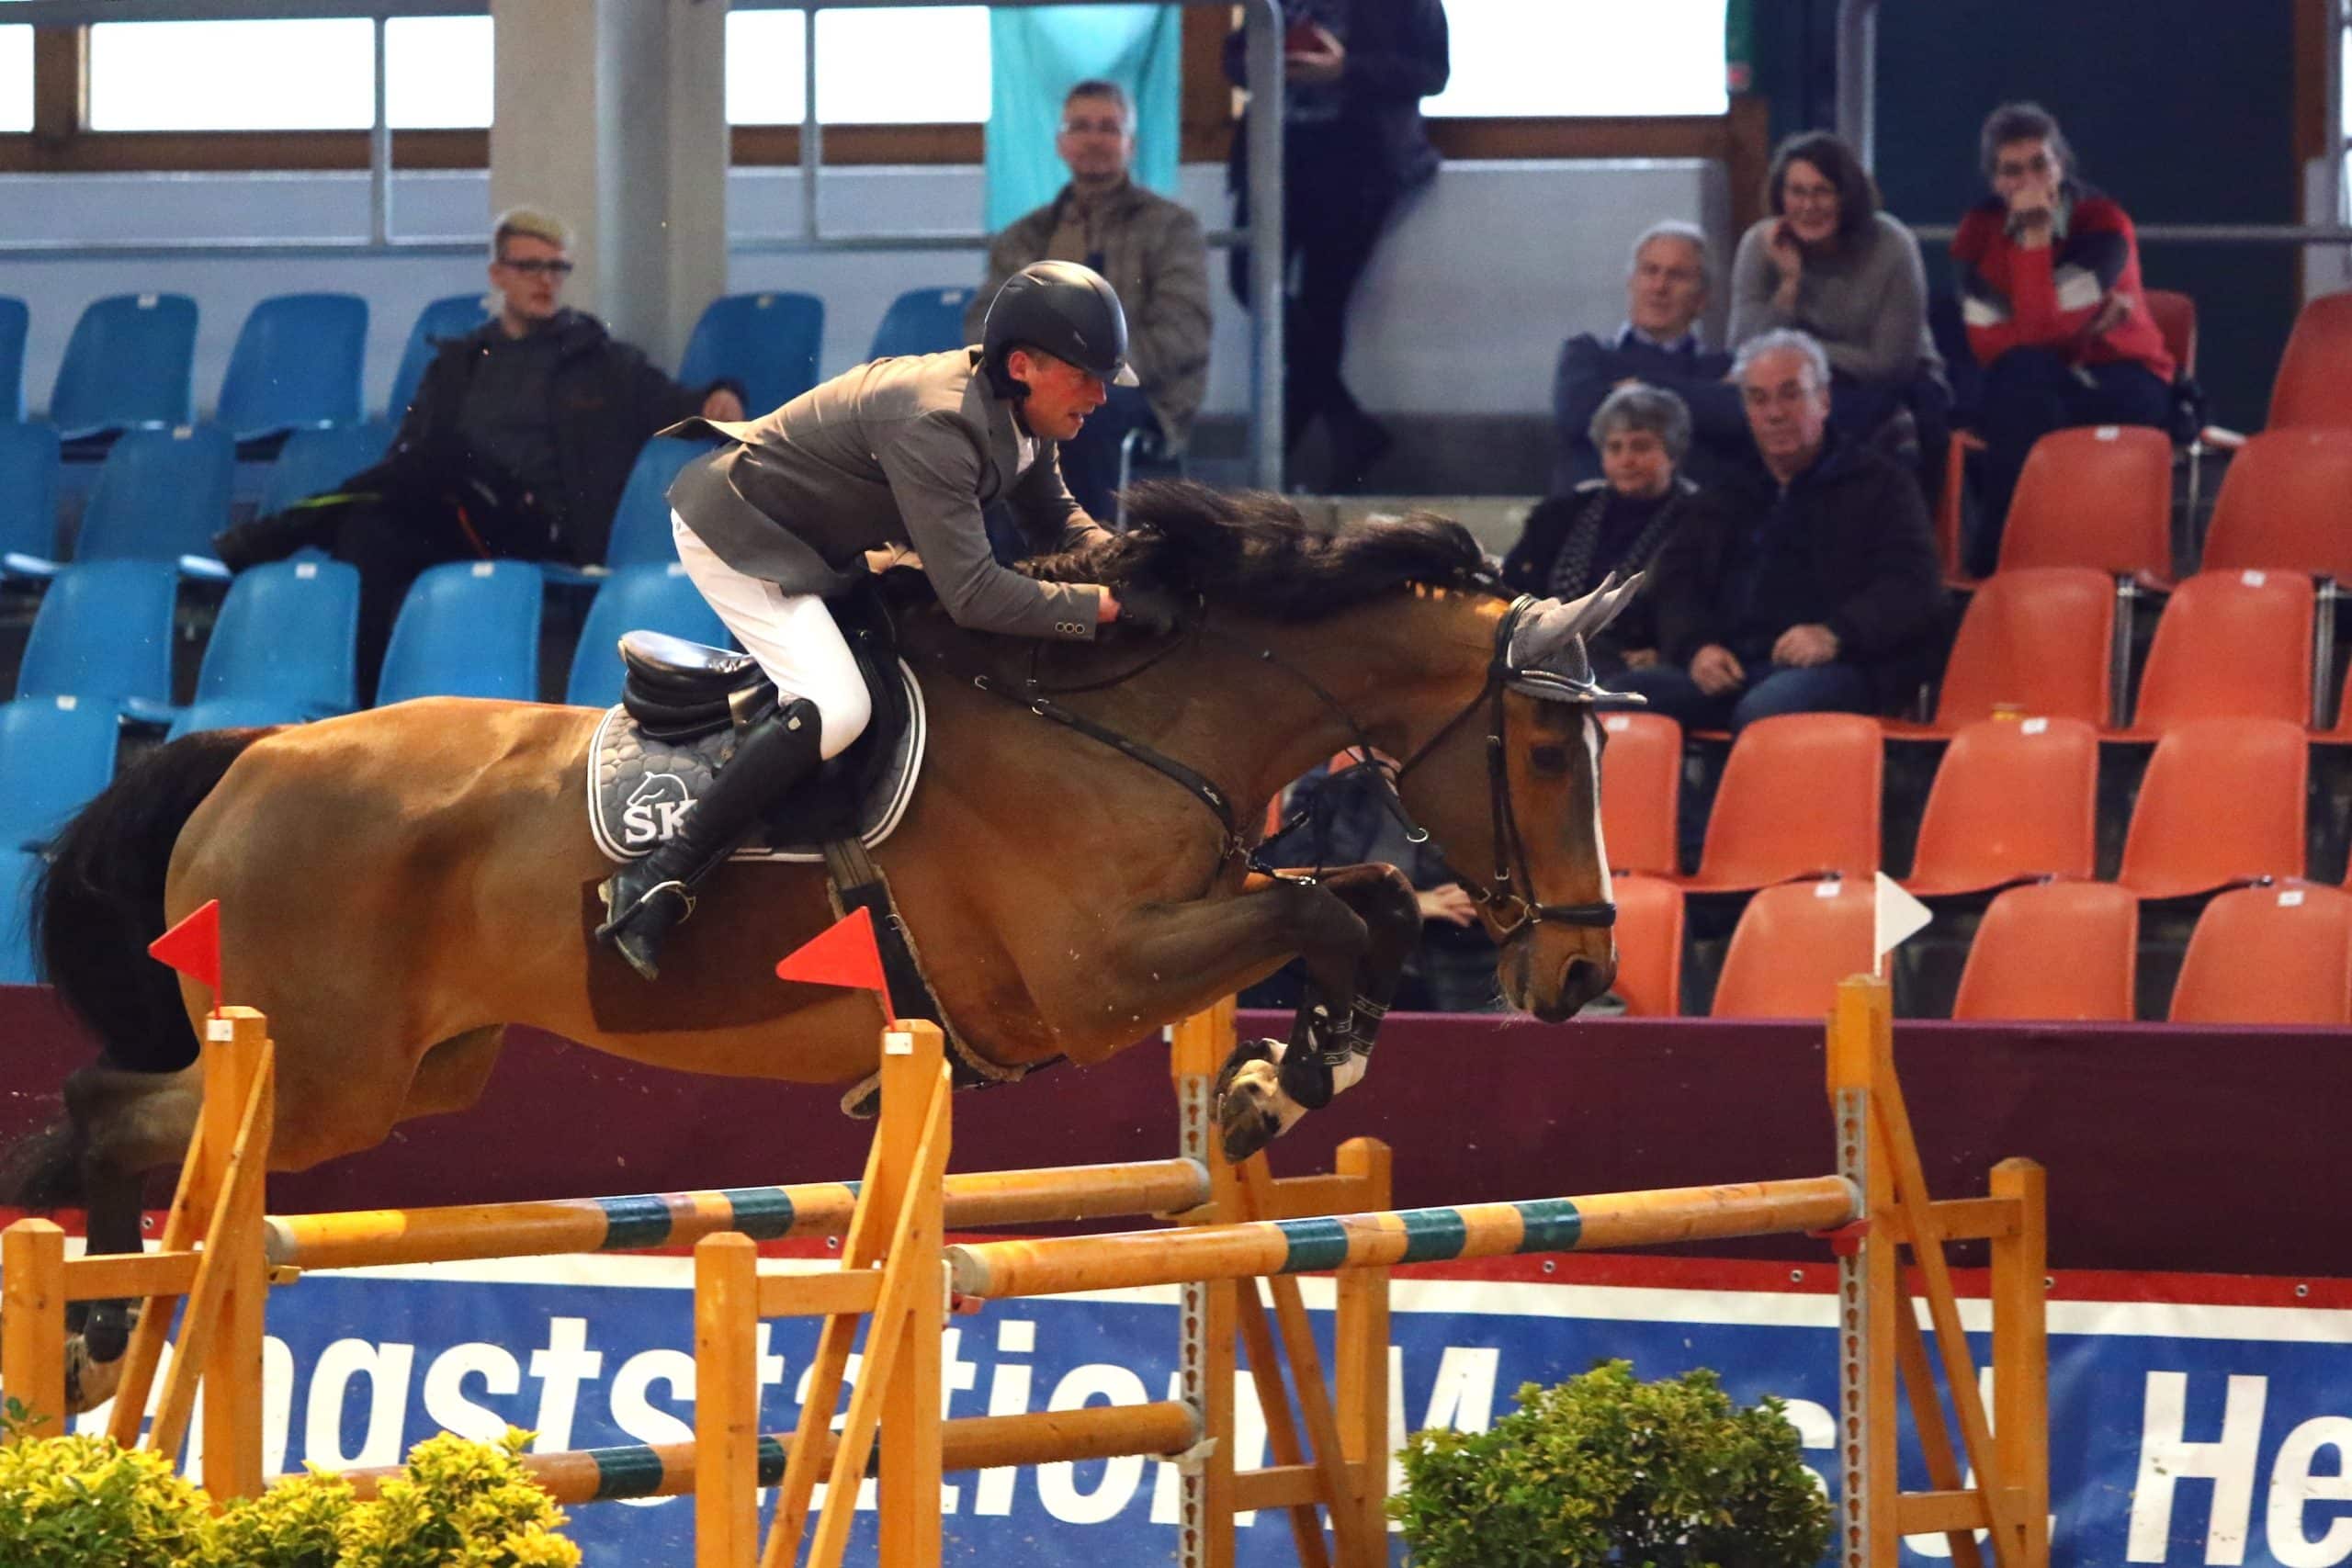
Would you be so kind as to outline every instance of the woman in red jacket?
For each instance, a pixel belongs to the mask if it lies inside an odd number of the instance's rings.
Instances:
[[[1983,508],[1968,564],[1980,574],[1992,571],[2012,493],[2033,442],[2055,429],[2089,424],[2165,425],[2168,420],[2173,362],[2144,301],[2133,224],[2118,203],[2075,178],[2074,157],[2054,118],[2035,103],[2013,103],[1993,111],[1980,137],[1982,164],[1993,194],[1967,212],[1951,243],[1970,344],[1986,370],[1978,424],[1987,447],[1980,469]]]

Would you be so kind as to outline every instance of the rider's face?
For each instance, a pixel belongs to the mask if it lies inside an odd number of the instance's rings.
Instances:
[[[1036,351],[1016,348],[1008,358],[1007,368],[1013,378],[1026,383],[1030,393],[1022,405],[1024,422],[1033,435],[1059,442],[1075,437],[1087,416],[1104,402],[1108,392],[1102,378],[1065,361]]]

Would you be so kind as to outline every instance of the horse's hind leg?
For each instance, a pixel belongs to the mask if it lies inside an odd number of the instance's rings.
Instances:
[[[201,1068],[192,1067],[172,1074],[134,1073],[97,1065],[74,1072],[63,1087],[68,1113],[80,1137],[79,1172],[86,1208],[86,1250],[91,1254],[130,1253],[141,1250],[147,1179],[156,1169],[178,1169],[192,1141],[201,1107]],[[105,1400],[114,1387],[137,1308],[134,1302],[113,1300],[88,1303],[78,1339],[69,1345],[69,1407],[75,1412]]]

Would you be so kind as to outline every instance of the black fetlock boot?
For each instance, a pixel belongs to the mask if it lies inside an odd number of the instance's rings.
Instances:
[[[657,978],[656,953],[662,938],[694,910],[693,890],[741,842],[763,811],[820,764],[820,713],[812,702],[797,698],[770,711],[749,727],[734,752],[673,834],[650,853],[616,872],[599,888],[609,915],[595,935],[613,945],[646,979]]]

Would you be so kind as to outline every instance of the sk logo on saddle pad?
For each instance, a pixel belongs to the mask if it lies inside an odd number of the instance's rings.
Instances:
[[[622,815],[622,847],[632,853],[645,852],[673,836],[694,802],[684,781],[674,773],[662,773],[647,775],[628,797]]]
[[[589,825],[600,851],[616,862],[640,857],[674,834],[735,746],[734,732],[725,728],[692,739],[666,739],[647,733],[625,707],[609,709],[589,750],[586,787]],[[906,723],[891,733],[871,735],[883,754],[868,758],[855,752],[829,768],[803,792],[796,792],[787,813],[772,813],[770,826],[737,850],[734,859],[820,862],[824,837],[856,837],[870,850],[888,837],[910,805],[928,731],[921,693],[910,670],[899,664]]]

